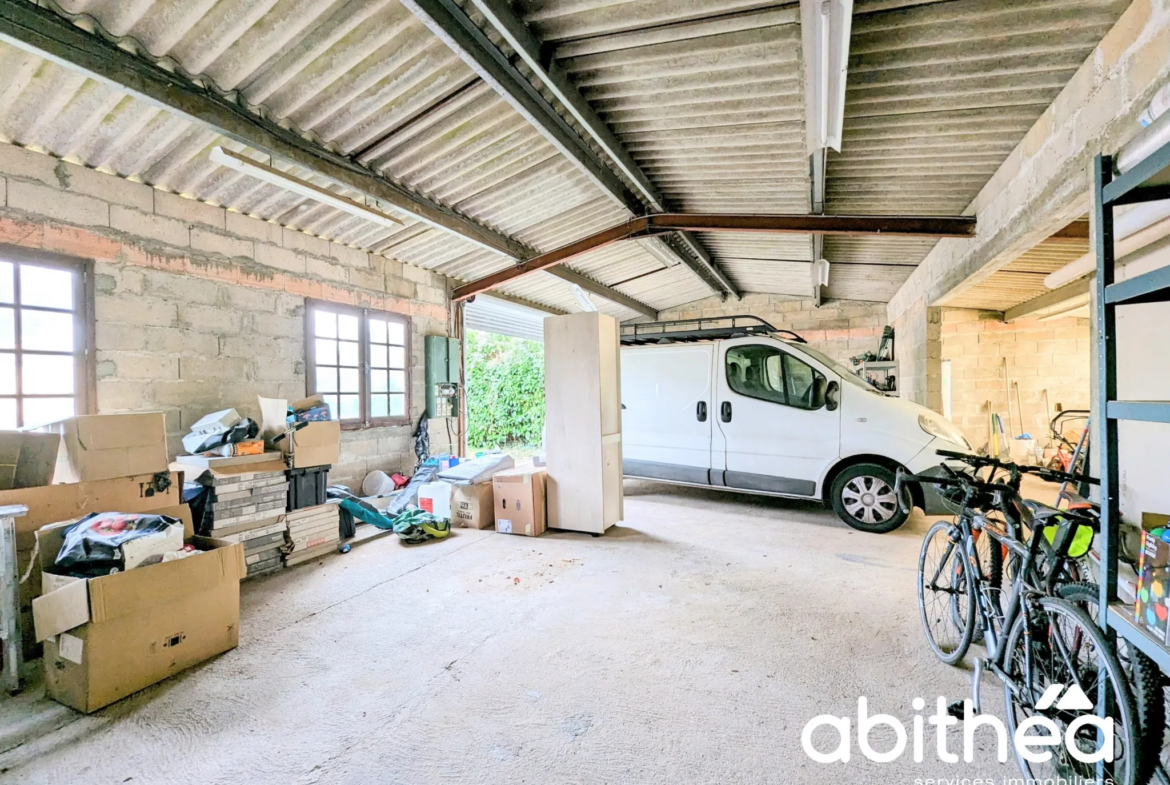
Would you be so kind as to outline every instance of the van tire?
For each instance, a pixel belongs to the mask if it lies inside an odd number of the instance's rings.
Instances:
[[[882,504],[879,497],[892,495],[896,480],[895,473],[885,466],[873,463],[859,463],[844,469],[834,479],[830,489],[829,501],[834,512],[849,526],[863,532],[881,534],[893,531],[900,527],[908,517],[901,504],[894,504],[891,512],[888,504]],[[907,507],[912,503],[907,499],[905,503]]]

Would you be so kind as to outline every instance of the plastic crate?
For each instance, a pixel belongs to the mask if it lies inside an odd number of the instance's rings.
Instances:
[[[325,465],[313,467],[292,469],[285,470],[289,481],[287,510],[291,511],[323,504],[327,502],[328,472],[331,466]]]

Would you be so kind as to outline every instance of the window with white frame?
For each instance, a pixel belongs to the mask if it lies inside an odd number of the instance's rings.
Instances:
[[[333,418],[354,426],[404,423],[410,420],[410,375],[409,371],[410,321],[408,317],[385,312],[309,300],[306,307],[307,371],[308,394],[320,394],[329,405]]]
[[[88,286],[88,264],[46,257],[20,250],[0,248],[0,430],[36,426],[90,411],[93,366],[90,348],[92,327],[92,295]]]

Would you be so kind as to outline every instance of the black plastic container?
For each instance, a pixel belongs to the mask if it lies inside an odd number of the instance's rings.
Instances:
[[[328,473],[330,465],[285,470],[289,480],[287,509],[291,511],[323,504],[327,502]]]

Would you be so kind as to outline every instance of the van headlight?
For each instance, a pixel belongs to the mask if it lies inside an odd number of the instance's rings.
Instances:
[[[968,450],[972,449],[970,444],[959,428],[944,418],[930,414],[919,414],[918,421],[921,429],[929,435],[963,446]]]

